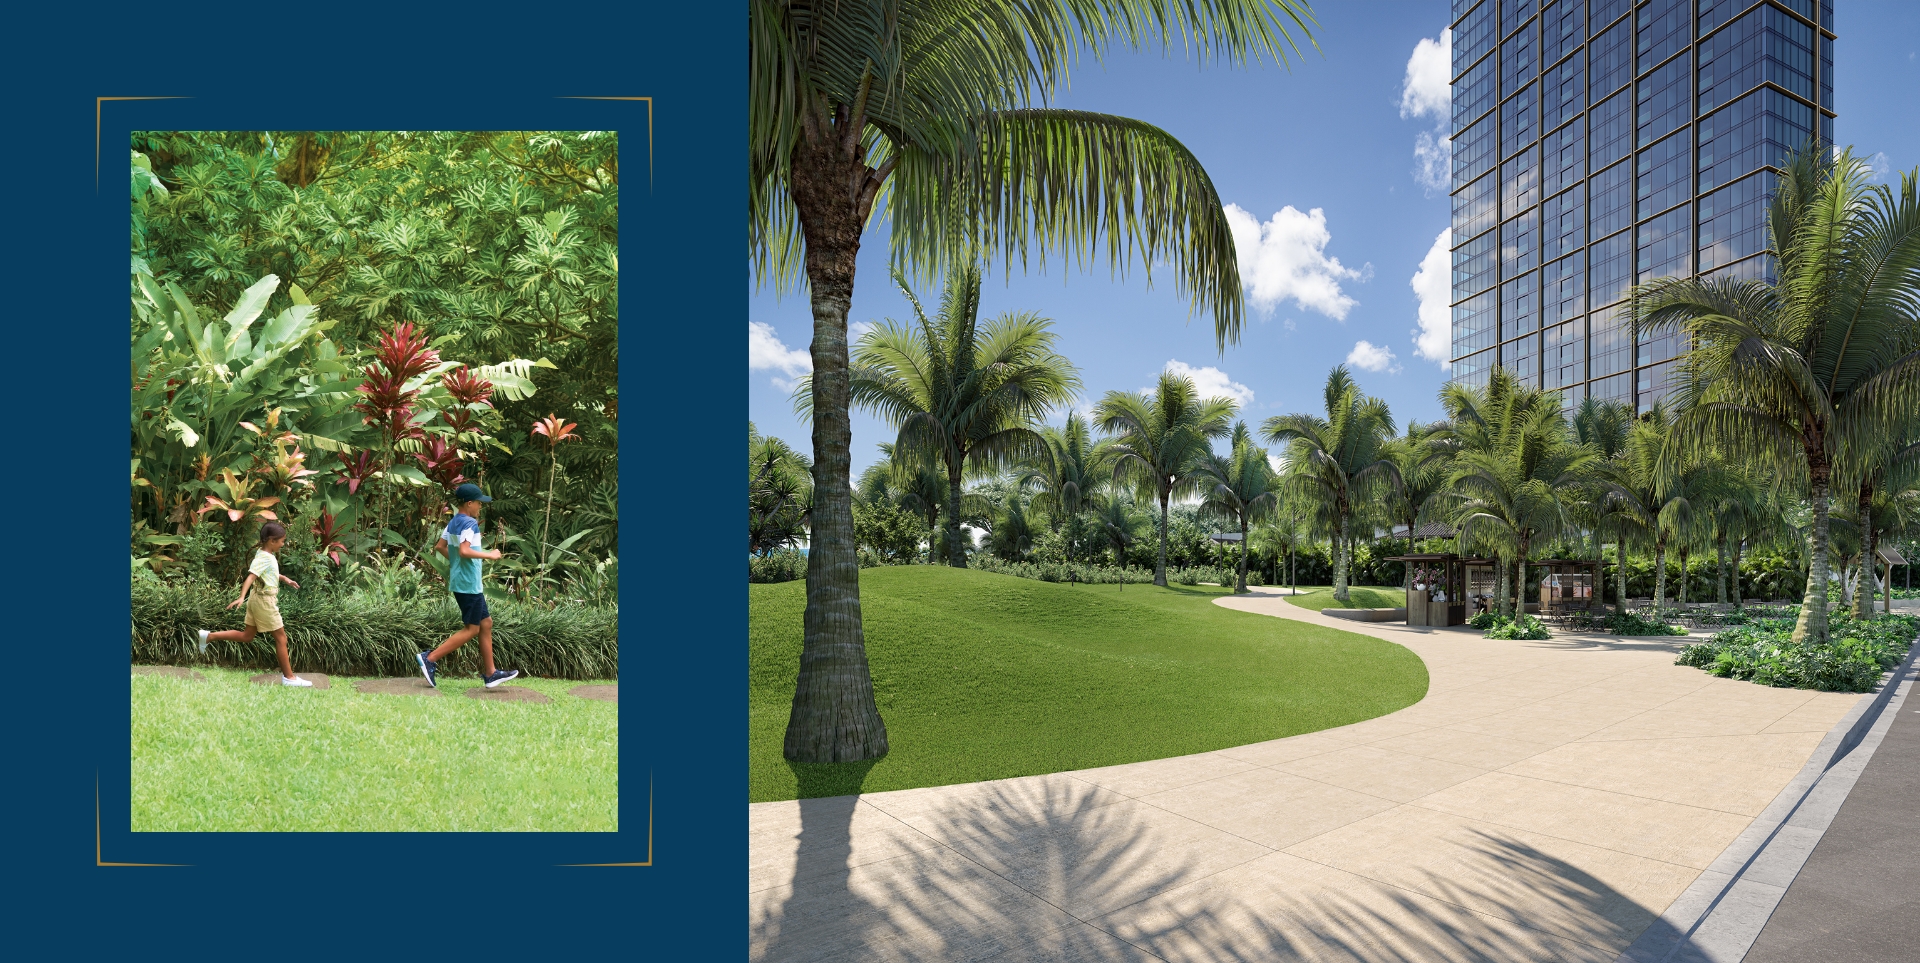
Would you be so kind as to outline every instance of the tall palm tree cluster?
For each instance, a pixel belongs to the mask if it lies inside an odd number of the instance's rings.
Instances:
[[[1079,54],[1177,43],[1202,60],[1288,62],[1313,20],[1301,0],[1090,0],[1064,5],[1011,0],[751,0],[749,11],[749,259],[757,278],[806,293],[813,311],[812,370],[796,400],[811,422],[812,459],[759,450],[777,468],[753,471],[758,509],[776,523],[803,486],[778,476],[804,466],[807,538],[805,636],[784,752],[795,763],[855,762],[885,755],[888,738],[873,697],[861,622],[856,499],[926,521],[928,560],[964,567],[982,529],[990,551],[1018,555],[1056,537],[1076,553],[1125,552],[1156,528],[1155,582],[1165,584],[1168,509],[1190,499],[1239,531],[1242,545],[1294,550],[1304,539],[1327,539],[1335,557],[1335,595],[1345,600],[1357,546],[1377,535],[1441,522],[1464,549],[1495,555],[1508,610],[1526,584],[1528,560],[1549,551],[1688,553],[1709,548],[1733,562],[1804,513],[1811,576],[1799,634],[1824,634],[1828,552],[1856,543],[1869,574],[1874,543],[1910,519],[1920,385],[1915,285],[1920,262],[1920,216],[1910,175],[1896,192],[1869,184],[1852,158],[1811,151],[1783,175],[1770,212],[1777,281],[1656,281],[1634,291],[1635,332],[1677,332],[1692,345],[1670,402],[1640,415],[1590,400],[1570,415],[1561,399],[1500,371],[1484,385],[1444,390],[1445,421],[1397,427],[1385,403],[1363,393],[1342,367],[1328,377],[1321,411],[1266,419],[1255,434],[1228,400],[1200,397],[1191,381],[1169,373],[1146,392],[1111,392],[1058,428],[1043,425],[1082,389],[1047,319],[1016,313],[978,320],[980,266],[997,259],[1008,272],[1037,255],[1169,271],[1196,311],[1211,312],[1221,350],[1238,339],[1244,308],[1236,254],[1219,195],[1198,159],[1167,132],[1133,119],[1050,107]],[[907,291],[914,317],[848,338],[859,245],[884,221],[897,284],[945,277],[945,294],[931,317]],[[855,483],[850,474],[851,409],[875,411],[898,430],[882,462]]]

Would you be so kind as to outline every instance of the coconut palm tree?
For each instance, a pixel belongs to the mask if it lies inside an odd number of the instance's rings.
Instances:
[[[1271,511],[1275,504],[1277,481],[1264,448],[1255,444],[1243,421],[1235,425],[1231,454],[1222,455],[1209,451],[1194,466],[1202,485],[1202,508],[1238,524],[1241,548],[1235,592],[1247,592],[1248,537],[1251,524]]]
[[[1151,524],[1128,493],[1118,493],[1103,500],[1092,510],[1099,537],[1112,550],[1116,567],[1124,572],[1128,567],[1126,559],[1127,550],[1145,534]],[[1123,574],[1121,586],[1123,592],[1125,582]]]
[[[1847,473],[1846,459],[1897,438],[1895,427],[1920,409],[1920,211],[1920,170],[1903,174],[1898,191],[1868,183],[1869,171],[1849,151],[1838,154],[1816,144],[1788,159],[1767,212],[1776,281],[1666,277],[1634,288],[1629,327],[1637,334],[1679,332],[1693,347],[1675,367],[1682,444],[1717,444],[1731,458],[1804,486],[1812,506],[1808,585],[1793,639],[1827,640],[1828,521],[1836,472]]]
[[[1655,571],[1654,605],[1656,613],[1665,608],[1667,580],[1666,563],[1668,548],[1685,544],[1699,535],[1702,522],[1732,486],[1731,474],[1716,452],[1675,443],[1676,418],[1664,402],[1658,402],[1632,426],[1626,446],[1607,485],[1607,495],[1618,522],[1633,529],[1653,548]]]
[[[1457,450],[1450,428],[1444,421],[1427,424],[1409,421],[1403,434],[1388,445],[1388,455],[1396,466],[1395,479],[1381,506],[1392,525],[1407,527],[1407,553],[1413,552],[1414,532],[1420,523],[1427,520],[1431,507],[1437,504],[1437,496],[1446,490],[1452,459]],[[1403,564],[1403,593],[1410,593],[1412,586],[1412,568]]]
[[[894,276],[916,316],[912,326],[888,321],[863,335],[855,346],[849,384],[851,403],[879,414],[899,431],[894,452],[911,451],[943,467],[947,475],[946,536],[948,563],[956,568],[966,566],[965,541],[961,533],[963,473],[968,469],[997,472],[1021,460],[1047,457],[1044,441],[1033,426],[1053,408],[1068,401],[1081,384],[1071,363],[1053,350],[1056,338],[1049,321],[1029,312],[1004,314],[981,326],[978,321],[980,274],[976,268],[963,268],[949,276],[936,317],[929,317],[900,274]],[[795,392],[803,410],[813,397],[805,378]]]
[[[1631,405],[1590,396],[1577,407],[1572,423],[1575,442],[1586,447],[1595,455],[1590,477],[1582,486],[1589,495],[1579,507],[1578,513],[1594,533],[1593,557],[1598,563],[1604,555],[1603,533],[1610,528],[1614,530],[1616,553],[1616,612],[1625,613],[1626,590],[1625,539],[1624,531],[1606,511],[1607,503],[1604,497],[1604,476],[1624,450],[1634,415]]]
[[[762,435],[749,421],[749,554],[765,555],[778,548],[790,547],[804,536],[811,494],[810,466],[805,455],[793,449],[781,438]]]
[[[1203,0],[1171,5],[1140,0],[1086,0],[1063,8],[1004,0],[852,0],[829,4],[751,0],[749,8],[749,258],[756,275],[789,289],[804,276],[813,312],[815,512],[801,667],[784,755],[800,762],[858,761],[885,755],[886,731],[873,702],[859,613],[858,572],[850,497],[850,380],[847,326],[860,243],[877,206],[892,226],[894,264],[931,274],[994,252],[1013,258],[1106,255],[1120,269],[1138,253],[1146,270],[1166,264],[1197,310],[1211,310],[1221,345],[1236,339],[1244,307],[1234,247],[1221,200],[1197,158],[1161,129],[1122,117],[1039,107],[1066,84],[1072,61],[1116,43],[1137,48],[1178,36],[1203,59],[1286,61],[1294,30],[1307,40],[1311,14],[1300,0]]]
[[[1349,600],[1348,577],[1351,560],[1352,525],[1364,497],[1388,490],[1398,481],[1398,470],[1389,453],[1388,442],[1396,433],[1387,403],[1362,393],[1344,364],[1332,369],[1323,390],[1325,415],[1300,413],[1270,417],[1262,426],[1262,436],[1272,443],[1287,445],[1288,484],[1321,504],[1331,522],[1334,545],[1334,597],[1343,603]]]
[[[1861,556],[1860,575],[1855,581],[1851,602],[1851,615],[1856,618],[1870,618],[1874,608],[1875,567],[1881,535],[1899,525],[1909,495],[1920,482],[1920,441],[1896,446],[1883,446],[1876,452],[1863,456],[1859,460],[1865,471],[1865,478],[1858,483],[1859,497],[1849,516],[1858,529]]]
[[[1158,547],[1154,584],[1165,588],[1168,510],[1171,496],[1198,492],[1203,481],[1193,468],[1210,450],[1210,439],[1227,437],[1237,405],[1226,398],[1200,399],[1192,378],[1163,371],[1150,395],[1110,390],[1096,406],[1093,419],[1101,432],[1114,436],[1101,447],[1101,457],[1112,467],[1116,482],[1128,478],[1159,501]]]

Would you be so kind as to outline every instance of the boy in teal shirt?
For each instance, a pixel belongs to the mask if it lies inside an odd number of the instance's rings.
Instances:
[[[462,614],[463,627],[430,653],[418,653],[417,660],[429,685],[437,688],[438,661],[478,635],[481,649],[481,674],[486,687],[493,688],[518,676],[518,670],[496,671],[492,650],[492,620],[488,610],[481,580],[482,559],[499,560],[502,552],[482,550],[478,519],[482,504],[493,500],[475,484],[463,483],[455,489],[454,497],[459,507],[434,549],[448,556],[450,588]]]

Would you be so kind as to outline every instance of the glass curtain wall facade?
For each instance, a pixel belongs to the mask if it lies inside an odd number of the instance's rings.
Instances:
[[[1833,0],[1453,0],[1452,380],[1482,384],[1494,366],[1507,367],[1526,384],[1559,391],[1569,408],[1590,396],[1626,402],[1643,411],[1664,394],[1679,347],[1672,336],[1634,341],[1626,328],[1625,295],[1633,284],[1662,276],[1770,276],[1764,214],[1780,159],[1815,136],[1832,143]]]

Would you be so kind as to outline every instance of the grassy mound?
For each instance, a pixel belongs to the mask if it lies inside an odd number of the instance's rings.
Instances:
[[[1282,595],[1292,604],[1315,611],[1330,608],[1400,608],[1405,606],[1405,596],[1401,588],[1349,586],[1349,601],[1344,603],[1335,599],[1332,587],[1302,587],[1299,595]]]
[[[1403,708],[1424,696],[1428,680],[1424,663],[1402,646],[1359,635],[1221,608],[1210,601],[1228,592],[1220,588],[1057,584],[940,566],[902,566],[863,570],[860,581],[866,643],[879,708],[888,728],[892,753],[874,765],[793,766],[781,757],[803,638],[804,582],[749,586],[750,802],[951,784],[1097,767],[1220,749],[1357,722]]]
[[[356,692],[351,678],[335,676],[326,690],[254,685],[249,671],[202,666],[203,682],[139,674],[131,678],[132,828],[136,831],[363,831],[386,832],[616,831],[618,827],[618,705],[575,698],[566,691],[578,683],[524,677],[512,684],[547,694],[548,704],[490,704],[463,696],[478,681],[442,677],[439,697],[374,695]]]

